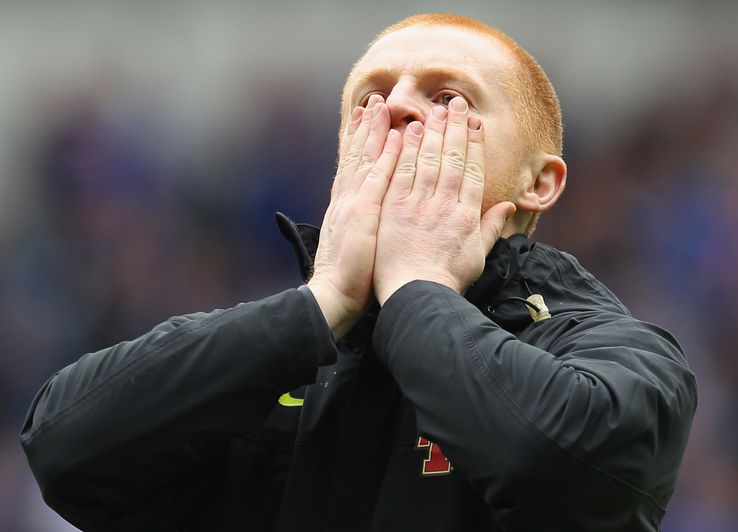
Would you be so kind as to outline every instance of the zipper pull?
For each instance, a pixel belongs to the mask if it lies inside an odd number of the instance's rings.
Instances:
[[[538,294],[531,294],[526,300],[537,307],[538,307],[539,311],[536,311],[532,306],[526,306],[531,316],[534,321],[540,321],[550,319],[551,315],[548,308],[545,303],[542,295]]]

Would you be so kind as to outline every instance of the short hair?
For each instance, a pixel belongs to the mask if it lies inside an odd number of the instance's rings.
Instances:
[[[563,149],[563,128],[560,104],[554,88],[545,72],[535,59],[515,41],[502,31],[469,17],[453,14],[428,13],[410,16],[388,27],[378,34],[369,45],[368,49],[384,36],[408,27],[419,25],[436,26],[448,26],[460,28],[495,39],[508,49],[516,60],[511,73],[505,84],[505,89],[510,93],[521,132],[529,147],[537,147],[551,154],[562,155]],[[344,88],[342,111],[344,122],[350,109],[346,90],[353,73],[353,68]]]

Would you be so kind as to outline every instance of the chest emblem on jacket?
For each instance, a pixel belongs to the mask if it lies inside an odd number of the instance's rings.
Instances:
[[[450,462],[443,453],[439,445],[421,436],[416,445],[416,450],[426,450],[427,455],[423,460],[421,471],[421,476],[427,476],[444,475],[449,474],[453,471],[453,467]]]

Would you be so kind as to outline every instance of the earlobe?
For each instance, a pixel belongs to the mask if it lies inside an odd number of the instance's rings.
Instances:
[[[566,164],[561,157],[545,153],[538,156],[532,171],[532,179],[526,184],[526,188],[520,191],[516,203],[518,208],[527,211],[540,213],[546,211],[554,205],[565,188],[567,172]]]

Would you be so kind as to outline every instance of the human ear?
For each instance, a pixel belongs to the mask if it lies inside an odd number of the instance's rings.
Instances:
[[[561,157],[545,153],[541,153],[536,157],[531,169],[532,178],[519,193],[515,202],[518,209],[531,212],[544,212],[553,206],[565,188],[567,172],[566,164]]]

